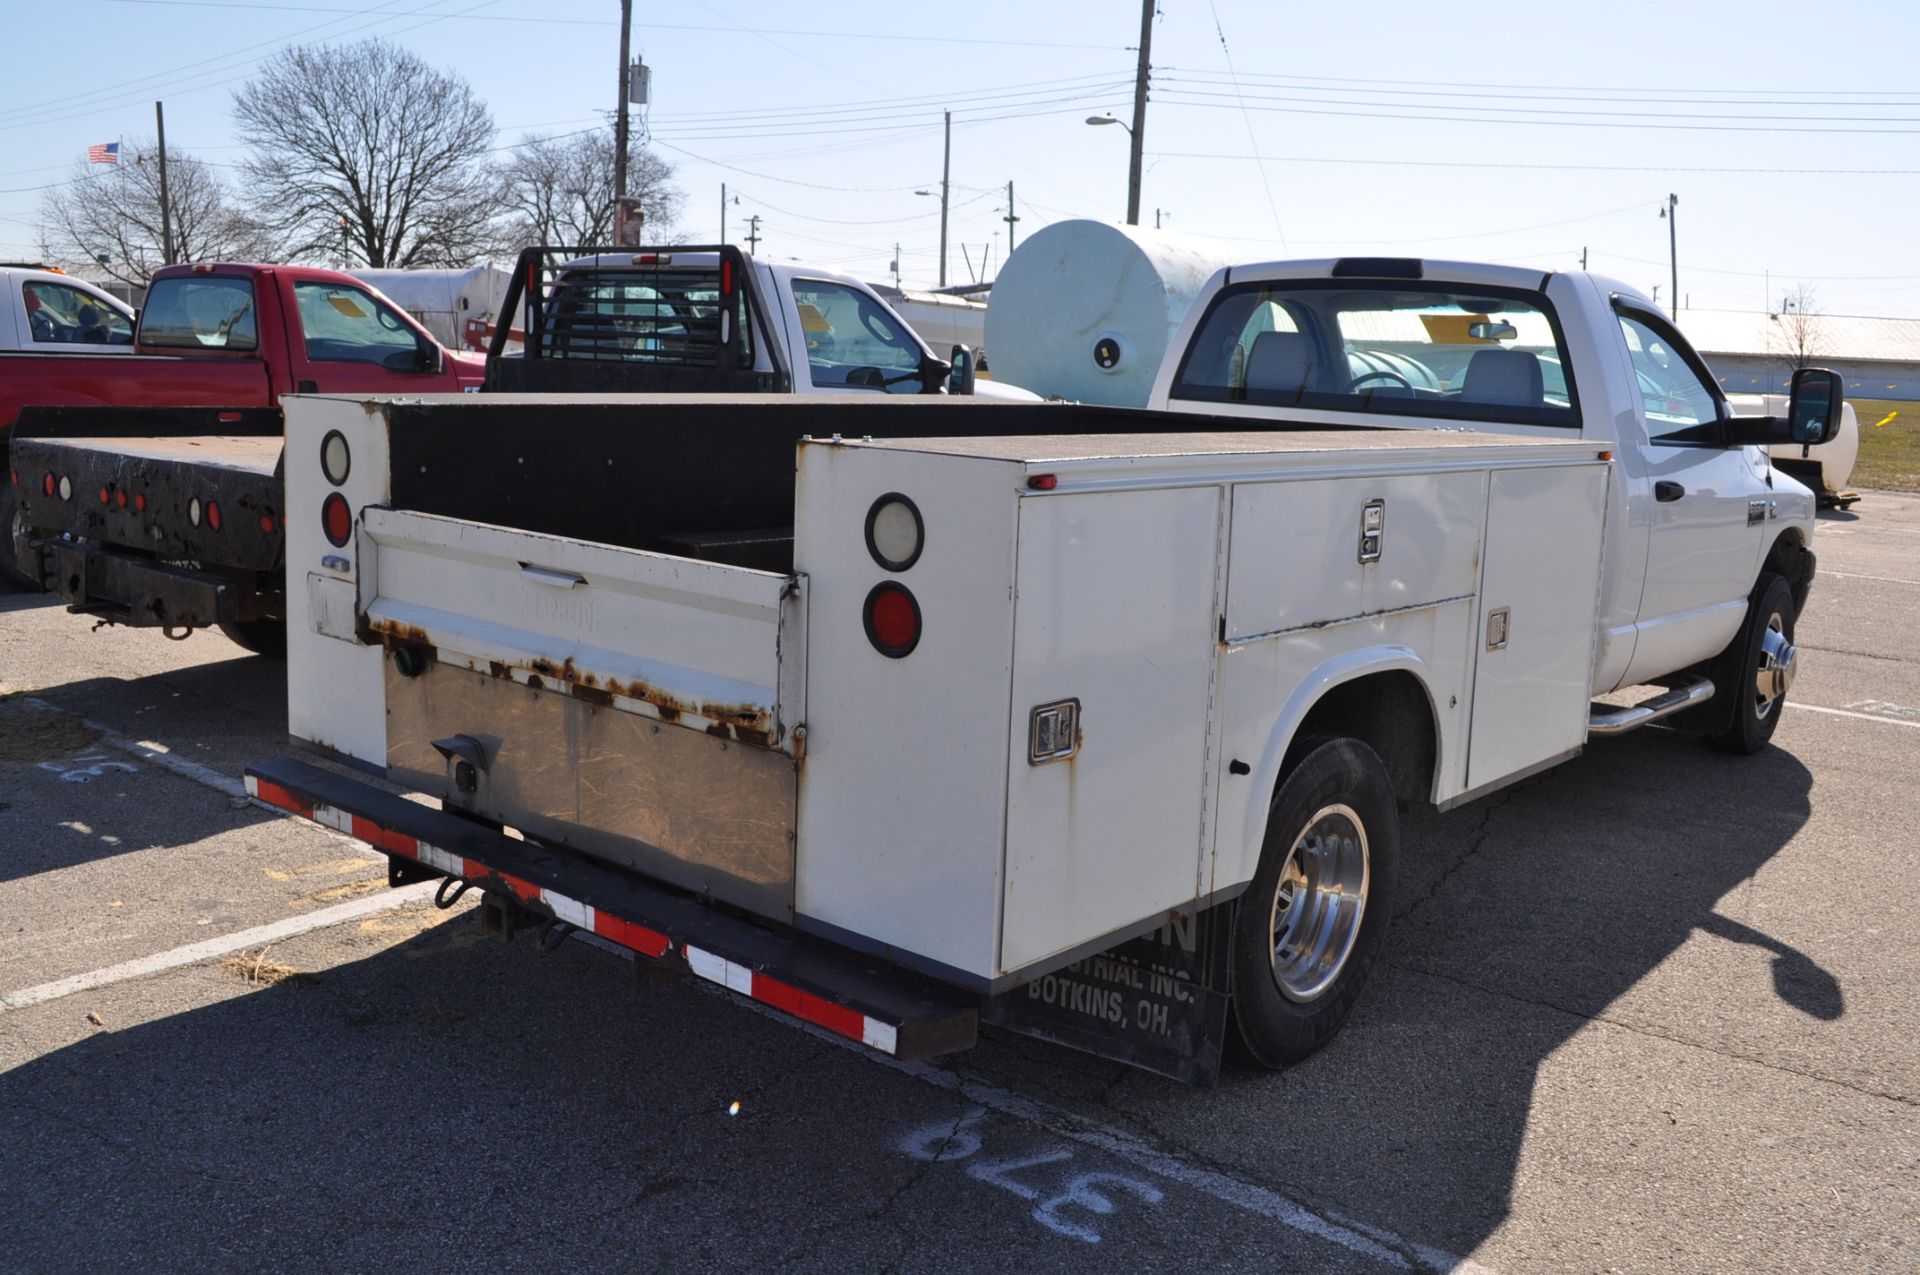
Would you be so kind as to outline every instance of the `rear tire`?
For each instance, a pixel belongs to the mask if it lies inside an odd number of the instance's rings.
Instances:
[[[1233,1004],[1240,1037],[1257,1062],[1276,1069],[1304,1060],[1335,1035],[1354,1006],[1388,929],[1398,858],[1397,808],[1391,778],[1376,751],[1350,737],[1312,741],[1272,799],[1259,869],[1239,905],[1233,952]]]
[[[20,590],[37,591],[40,583],[18,569],[14,552],[14,535],[24,526],[24,516],[19,507],[17,495],[9,483],[0,482],[0,581]]]
[[[220,622],[217,627],[231,641],[252,653],[270,658],[283,659],[286,654],[286,624],[282,618],[260,618],[249,620]]]
[[[1728,648],[1714,661],[1711,672],[1716,697],[1731,700],[1731,720],[1724,729],[1706,735],[1707,742],[1716,749],[1738,755],[1753,755],[1767,746],[1779,722],[1786,693],[1792,681],[1796,656],[1793,640],[1796,611],[1792,589],[1785,578],[1772,572],[1762,572],[1751,594],[1746,619]]]

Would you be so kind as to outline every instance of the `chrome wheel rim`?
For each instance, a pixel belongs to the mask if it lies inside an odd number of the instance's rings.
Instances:
[[[1274,893],[1270,921],[1270,965],[1276,987],[1288,1000],[1306,1003],[1322,995],[1338,980],[1358,938],[1365,910],[1370,873],[1367,837],[1362,821],[1349,806],[1334,803],[1318,810],[1291,846]]]
[[[1786,694],[1792,683],[1797,665],[1797,649],[1785,634],[1783,616],[1777,611],[1769,615],[1755,674],[1755,694],[1754,711],[1757,719],[1766,719]]]

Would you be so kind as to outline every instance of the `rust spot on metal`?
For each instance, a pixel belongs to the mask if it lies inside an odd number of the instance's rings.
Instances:
[[[573,682],[568,685],[569,693],[578,700],[601,707],[611,707],[613,698],[612,694],[602,689],[579,682]]]
[[[538,690],[543,689],[544,685],[542,678],[537,675],[530,675],[527,680],[526,685],[531,689]]]
[[[656,710],[662,722],[677,723],[681,715],[679,709],[667,704],[654,704]]]
[[[374,633],[381,635],[390,647],[399,644],[417,644],[430,647],[434,645],[426,631],[418,626],[385,620],[376,620],[369,623],[368,628]]]
[[[491,676],[498,679],[511,679],[511,667],[503,661],[494,660],[489,662],[488,670]]]

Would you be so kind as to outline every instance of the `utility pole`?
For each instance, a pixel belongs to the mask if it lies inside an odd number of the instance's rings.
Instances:
[[[1588,269],[1588,249],[1584,245],[1581,251],[1581,270],[1585,273]]]
[[[1156,207],[1155,212],[1155,226],[1156,230],[1162,229],[1162,221],[1163,217],[1171,217],[1170,213]]]
[[[1007,187],[1007,215],[1001,219],[1008,225],[1008,253],[1011,254],[1015,239],[1015,223],[1020,219],[1014,212],[1014,183],[1010,180]]]
[[[1130,131],[1130,162],[1127,225],[1138,225],[1142,175],[1143,142],[1149,75],[1151,32],[1156,0],[1142,0],[1143,4],[1137,66],[1132,127]]]
[[[630,57],[629,52],[632,0],[620,0],[621,14],[618,90],[618,112],[615,132],[614,195],[616,202],[627,194],[627,157],[629,142],[628,102],[630,87]]]
[[[726,183],[722,182],[720,213],[720,225],[718,243],[726,244],[726,214],[728,195]]]
[[[163,248],[163,264],[172,265],[176,262],[171,226],[171,213],[167,172],[167,161],[164,123],[163,104],[156,100],[156,120],[158,136],[159,164],[159,178]]]
[[[941,188],[941,227],[938,284],[943,289],[947,284],[949,185],[951,145],[951,111],[944,111],[943,173]]]
[[[1680,294],[1677,285],[1677,242],[1676,219],[1677,195],[1669,193],[1666,215],[1669,221],[1670,239],[1670,304],[1676,314],[1679,309]]]
[[[749,244],[749,256],[757,253],[757,244],[761,237],[758,233],[758,225],[761,219],[760,215],[755,214],[749,216],[749,233],[747,237]]]

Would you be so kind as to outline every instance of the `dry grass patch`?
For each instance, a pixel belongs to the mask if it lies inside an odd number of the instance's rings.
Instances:
[[[270,959],[266,947],[255,952],[236,954],[222,962],[220,969],[253,986],[271,986],[290,980],[312,977],[305,972],[279,961]]]

